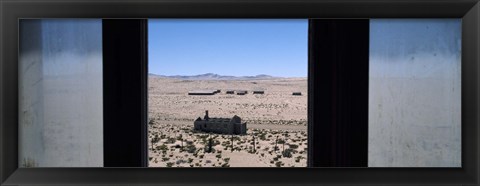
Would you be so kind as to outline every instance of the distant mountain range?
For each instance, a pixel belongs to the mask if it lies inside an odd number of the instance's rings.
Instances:
[[[186,80],[251,80],[264,79],[268,79],[279,78],[273,76],[262,74],[254,76],[230,76],[220,75],[213,73],[209,73],[189,76],[179,75],[170,76],[160,75],[149,73],[149,76],[166,78],[170,78]]]

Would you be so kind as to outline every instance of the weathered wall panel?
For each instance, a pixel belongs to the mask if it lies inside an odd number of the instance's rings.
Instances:
[[[20,20],[19,87],[19,167],[103,167],[103,124],[102,81],[102,43],[101,20],[51,20]]]
[[[461,41],[461,19],[372,19],[371,23],[370,42],[369,119],[369,167],[461,167]]]

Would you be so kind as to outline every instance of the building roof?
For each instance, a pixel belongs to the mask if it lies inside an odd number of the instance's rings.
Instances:
[[[187,93],[192,94],[214,94],[218,91],[216,90],[192,90],[194,91],[190,91]]]

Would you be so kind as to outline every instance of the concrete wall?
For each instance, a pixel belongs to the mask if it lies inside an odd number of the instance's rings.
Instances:
[[[369,158],[368,163],[370,167],[461,167],[461,162],[461,52],[461,19],[430,19],[425,20],[411,19],[384,20],[375,18],[371,22],[370,41],[370,69],[369,92]]]
[[[102,29],[101,20],[20,20],[19,83],[19,167],[103,167],[103,124],[102,81]]]

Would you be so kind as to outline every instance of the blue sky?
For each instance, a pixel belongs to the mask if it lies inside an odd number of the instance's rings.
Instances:
[[[222,75],[247,76],[262,74],[283,77],[307,77],[308,31],[308,21],[304,19],[199,19],[150,19],[149,24],[149,73],[164,75],[194,75],[208,73],[214,73]]]

